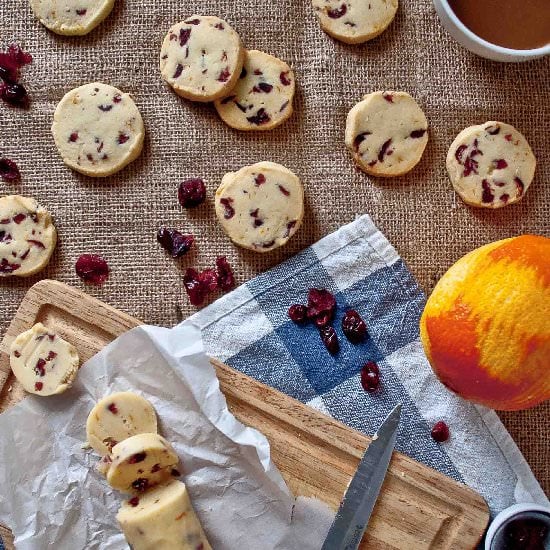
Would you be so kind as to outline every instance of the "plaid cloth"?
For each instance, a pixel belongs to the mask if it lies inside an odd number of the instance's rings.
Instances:
[[[240,371],[291,396],[368,435],[374,434],[380,423],[397,403],[404,404],[397,446],[399,451],[481,492],[494,514],[515,503],[529,501],[548,504],[547,499],[519,450],[494,411],[468,403],[448,391],[434,376],[422,350],[418,327],[425,297],[398,254],[367,216],[362,216],[289,260],[248,282],[188,319],[201,327],[206,351]],[[337,312],[334,325],[339,336],[341,351],[333,358],[326,350],[315,327],[311,325],[298,326],[288,319],[287,308],[294,303],[305,303],[310,287],[325,288],[336,294]],[[367,323],[370,337],[363,344],[355,345],[348,342],[341,332],[342,315],[350,308],[356,309]],[[371,394],[364,391],[360,383],[360,369],[368,359],[375,361],[381,370],[382,386],[379,392]],[[430,436],[430,428],[437,420],[445,420],[450,427],[451,439],[439,445]]]

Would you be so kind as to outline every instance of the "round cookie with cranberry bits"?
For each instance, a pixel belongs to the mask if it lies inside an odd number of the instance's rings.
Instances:
[[[270,130],[280,125],[292,115],[295,89],[295,80],[294,73],[284,61],[263,52],[255,50],[246,51],[244,66],[237,84],[228,96],[215,102],[215,106],[220,116],[226,124],[236,129],[243,130]]]
[[[536,159],[525,137],[511,125],[496,121],[490,121],[483,124],[470,127],[460,132],[453,142],[448,152],[446,162],[448,173],[453,186],[464,202],[472,206],[490,208],[500,208],[518,201],[523,197],[533,179],[536,165]]]
[[[178,95],[194,101],[209,102],[225,95],[234,87],[241,73],[245,51],[239,36],[227,22],[217,17],[195,15],[175,25],[168,32],[161,47],[160,68],[163,79],[171,86]]]
[[[31,7],[37,19],[46,27],[57,34],[64,35],[85,35],[91,31],[96,27],[108,16],[112,10],[114,5],[114,0],[31,0]]]
[[[79,369],[79,358],[76,348],[40,323],[37,323],[30,329],[19,335],[13,342],[10,349],[10,363],[13,373],[27,392],[42,396],[48,396],[62,393],[70,387]]]
[[[378,91],[370,94],[352,108],[347,117],[345,143],[352,153],[355,161],[362,170],[371,175],[390,177],[397,176],[407,173],[420,161],[428,141],[428,122],[423,112],[415,100],[406,92],[386,91]]]
[[[72,90],[66,94],[56,108],[52,130],[56,145],[65,163],[74,170],[92,177],[106,177],[119,171],[139,156],[142,150],[145,132],[142,118],[132,98],[114,87],[103,83],[91,83]]]
[[[57,240],[57,233],[52,221],[51,215],[32,198],[15,195],[0,197],[0,277],[17,276],[24,277],[32,275],[43,269],[48,263],[54,250]]]
[[[236,245],[259,252],[267,252],[283,245],[293,236],[301,225],[304,213],[304,191],[299,178],[291,171],[280,164],[269,162],[260,162],[225,175],[215,197],[216,214],[224,230]]]
[[[357,44],[365,42],[381,34],[390,24],[394,18],[398,7],[398,0],[312,0],[313,6],[322,28],[329,35],[343,42],[350,44]]]

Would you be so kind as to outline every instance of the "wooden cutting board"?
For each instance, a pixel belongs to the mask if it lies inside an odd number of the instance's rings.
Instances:
[[[317,497],[336,509],[370,439],[297,401],[238,372],[216,360],[212,360],[230,409],[240,421],[261,431],[271,443],[272,457],[294,494]],[[372,550],[472,549],[476,546],[486,527],[489,517],[487,506],[482,497],[467,487],[399,453],[395,453],[361,548]],[[24,398],[24,392],[11,374],[7,352],[12,341],[17,335],[37,322],[41,322],[75,345],[83,362],[90,358],[119,335],[141,323],[137,320],[75,289],[56,281],[44,280],[34,285],[26,295],[2,342],[0,349],[0,413]],[[13,550],[12,537],[8,530],[0,525],[0,531],[8,550]]]

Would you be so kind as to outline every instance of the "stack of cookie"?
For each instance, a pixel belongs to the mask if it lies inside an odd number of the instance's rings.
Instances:
[[[287,63],[269,54],[256,50],[245,50],[239,35],[227,22],[217,17],[195,15],[170,28],[162,44],[160,59],[160,68],[162,76],[178,95],[193,101],[213,102],[218,113],[225,123],[238,130],[270,130],[280,125],[292,115],[295,86],[294,74]]]

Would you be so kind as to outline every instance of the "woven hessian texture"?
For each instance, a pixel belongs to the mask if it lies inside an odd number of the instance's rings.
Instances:
[[[49,268],[28,280],[2,280],[0,293],[1,331],[5,330],[26,290],[41,278],[54,278],[81,288],[120,309],[149,323],[171,326],[194,311],[183,294],[182,271],[188,266],[210,267],[218,254],[229,257],[240,284],[366,212],[395,246],[427,293],[450,265],[468,251],[487,242],[524,233],[550,234],[550,114],[548,107],[550,88],[550,59],[521,64],[500,64],[479,59],[452,41],[441,26],[429,0],[404,0],[392,25],[382,36],[362,46],[345,46],[322,33],[308,0],[195,0],[118,0],[111,16],[87,37],[57,37],[35,21],[26,0],[0,1],[0,47],[16,40],[34,55],[34,63],[23,71],[23,81],[32,96],[32,108],[27,112],[0,105],[0,155],[17,160],[24,177],[16,186],[0,182],[0,194],[18,193],[33,196],[53,214],[61,238]],[[212,107],[177,98],[161,81],[158,68],[159,46],[168,27],[194,13],[218,15],[234,25],[247,47],[264,50],[289,62],[296,72],[298,85],[294,116],[280,128],[270,132],[240,133],[225,126]],[[104,81],[132,94],[144,118],[148,133],[143,155],[127,169],[108,179],[92,179],[73,172],[62,163],[49,132],[56,104],[69,89],[91,81]],[[298,173],[306,186],[307,208],[303,227],[285,248],[263,255],[236,249],[217,225],[211,198],[224,173],[264,159],[282,163]],[[526,135],[538,159],[537,175],[523,202],[494,212],[466,207],[454,194],[446,175],[445,157],[448,146],[462,128],[490,120],[502,120],[515,126]],[[373,179],[356,170],[343,143],[346,112],[367,92],[386,89],[407,90],[422,105],[430,124],[430,140],[421,163],[408,175],[395,179]],[[548,493],[550,489],[550,406],[549,402],[533,410],[500,415]],[[174,261],[156,244],[155,232],[162,223],[196,234],[198,247],[182,260]],[[85,251],[105,256],[113,270],[109,281],[100,289],[84,285],[74,273],[74,261]],[[177,183],[188,177],[204,177],[209,191],[208,203],[193,211],[182,211],[176,199]]]

